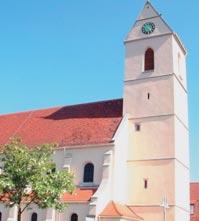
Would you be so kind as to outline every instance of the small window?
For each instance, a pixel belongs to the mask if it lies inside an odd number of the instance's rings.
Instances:
[[[144,189],[147,189],[148,187],[148,180],[146,179],[144,179]]]
[[[195,210],[195,208],[194,204],[191,204],[190,207],[190,214],[193,215]]]
[[[70,165],[65,165],[62,167],[66,170],[64,171],[70,172]]]
[[[74,213],[71,215],[71,221],[78,221],[78,215]]]
[[[150,93],[147,94],[147,99],[150,100]]]
[[[85,165],[84,170],[84,177],[83,181],[87,183],[90,182],[92,183],[93,182],[94,172],[94,165],[91,163],[89,163]]]
[[[37,221],[37,213],[33,213],[31,217],[31,221]]]
[[[135,131],[140,131],[141,129],[141,125],[139,124],[135,124]]]
[[[145,69],[143,70],[147,71],[151,71],[154,70],[154,51],[150,48],[148,48],[145,53]]]

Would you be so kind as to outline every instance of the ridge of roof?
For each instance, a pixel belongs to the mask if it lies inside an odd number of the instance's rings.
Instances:
[[[30,110],[15,112],[10,113],[6,113],[0,114],[0,118],[3,117],[11,116],[15,115],[26,114],[32,113],[40,111],[45,111],[50,110],[57,109],[65,107],[74,107],[88,105],[100,104],[108,102],[118,101],[122,101],[124,99],[122,98],[114,98],[116,99],[112,99],[96,101],[81,103],[75,104],[71,104],[56,106],[49,107],[45,108],[41,108]]]
[[[115,201],[110,201],[101,213],[100,216],[101,217],[117,217],[130,218],[134,220],[143,220],[143,218],[137,215],[131,208],[126,205],[114,202]]]

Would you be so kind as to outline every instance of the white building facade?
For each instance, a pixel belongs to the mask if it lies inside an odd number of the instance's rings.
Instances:
[[[53,158],[58,170],[69,170],[75,174],[75,183],[77,188],[72,195],[66,194],[63,199],[70,204],[62,214],[52,209],[42,210],[33,205],[29,206],[23,215],[22,221],[119,221],[134,220],[157,221],[165,220],[172,221],[190,221],[189,206],[189,141],[187,91],[186,66],[186,51],[181,41],[151,4],[147,2],[124,43],[126,52],[125,58],[124,94],[122,99],[38,111],[0,116],[0,130],[1,134],[0,143],[4,144],[16,129],[15,135],[21,136],[25,143],[32,145],[48,142],[59,142],[59,148],[55,151]],[[17,215],[16,208],[9,209],[0,204],[1,221],[16,221]],[[7,126],[8,122],[12,122],[13,128]]]

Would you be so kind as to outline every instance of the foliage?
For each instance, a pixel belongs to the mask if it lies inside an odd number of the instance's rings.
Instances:
[[[17,204],[19,211],[20,215],[31,203],[37,204],[39,208],[54,208],[61,211],[67,205],[62,201],[60,196],[65,192],[72,192],[74,188],[73,179],[73,175],[68,172],[63,170],[59,171],[54,171],[55,165],[52,160],[53,149],[56,148],[56,145],[50,144],[45,144],[35,147],[31,149],[25,145],[18,139],[13,139],[8,144],[3,147],[2,157],[3,165],[4,163],[3,169],[0,175],[0,200],[4,202],[7,206],[12,207]]]

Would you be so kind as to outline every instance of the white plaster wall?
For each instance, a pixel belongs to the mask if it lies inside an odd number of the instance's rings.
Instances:
[[[174,78],[174,109],[175,113],[186,126],[187,128],[188,126],[188,100],[186,91],[183,88],[175,77]]]
[[[173,204],[174,206],[175,200],[175,167],[174,160],[153,160],[149,161],[128,161],[128,194],[129,198],[128,199],[127,204],[132,205],[146,206],[154,205],[158,205],[162,202],[162,198],[166,195],[168,199],[169,204]],[[148,179],[148,187],[146,190],[144,187],[144,179]]]
[[[83,182],[83,177],[84,167],[86,163],[90,162],[94,164],[94,185],[99,185],[101,181],[102,177],[102,167],[104,159],[104,153],[110,149],[112,147],[108,146],[102,146],[100,147],[94,147],[74,149],[65,149],[60,149],[56,150],[53,159],[56,163],[57,169],[63,169],[64,163],[64,158],[70,154],[72,156],[70,165],[71,169],[71,172],[73,172],[75,176],[75,184],[80,186]]]
[[[183,209],[176,207],[175,210],[175,220],[178,221],[178,220],[183,221],[189,221],[190,219],[190,213],[186,211],[183,210]]]
[[[113,160],[112,183],[112,200],[116,202],[125,203],[126,203],[127,195],[128,194],[127,189],[127,163],[126,165],[128,151],[129,139],[129,123],[127,119],[124,119],[122,123],[119,128],[115,137],[115,145],[114,149]]]
[[[131,144],[129,148],[128,156],[128,160],[141,160],[156,159],[169,158],[173,158],[175,154],[174,133],[174,117],[172,116],[164,116],[160,117],[144,118],[135,120],[131,120],[131,126],[132,124],[131,133],[132,135]],[[135,124],[138,124],[139,122],[140,127],[140,131],[135,131]]]
[[[63,213],[60,213],[56,212],[56,221],[69,221],[71,220],[71,216],[74,212],[75,213],[78,215],[78,220],[81,221],[85,221],[86,217],[88,213],[88,204],[86,203],[73,203],[75,204],[70,204],[65,210]]]
[[[46,219],[46,214],[47,210],[45,209],[40,209],[36,206],[38,205],[32,204],[24,211],[24,212],[22,216],[22,221],[31,221],[31,217],[34,212],[37,213],[38,217],[38,221],[45,221]]]
[[[187,168],[180,163],[176,160],[175,163],[175,205],[182,208],[188,212],[189,212],[190,205],[189,201],[190,197],[190,181],[189,168]]]
[[[175,117],[175,157],[182,163],[187,167],[189,168],[190,164],[189,160],[189,132],[187,128],[183,125],[181,121],[179,121],[179,119]]]
[[[187,82],[186,65],[186,55],[184,51],[180,46],[178,42],[177,42],[175,37],[173,35],[172,39],[173,49],[173,56],[174,72],[179,80],[183,85],[185,88],[186,90],[187,88]]]
[[[10,209],[6,207],[2,204],[0,204],[0,211],[2,214],[2,221],[7,221],[8,218],[14,218],[11,216],[9,216],[9,213]],[[13,221],[15,221],[14,219]]]
[[[128,82],[125,83],[124,94],[124,113],[128,113],[132,115],[133,118],[139,118],[153,116],[165,115],[173,113],[174,106],[173,101],[173,82],[172,75],[168,76],[167,76],[155,78],[151,78],[143,80],[138,81]],[[148,93],[150,93],[150,99],[148,99]]]
[[[154,38],[149,38],[137,41],[125,43],[126,50],[125,59],[125,80],[132,80],[154,76],[168,75],[169,74],[173,73],[173,60],[172,51],[173,53],[172,46],[172,35],[165,35],[167,36],[162,36]],[[154,50],[155,62],[155,67],[154,72],[143,73],[144,69],[144,57],[146,49],[150,47]]]

